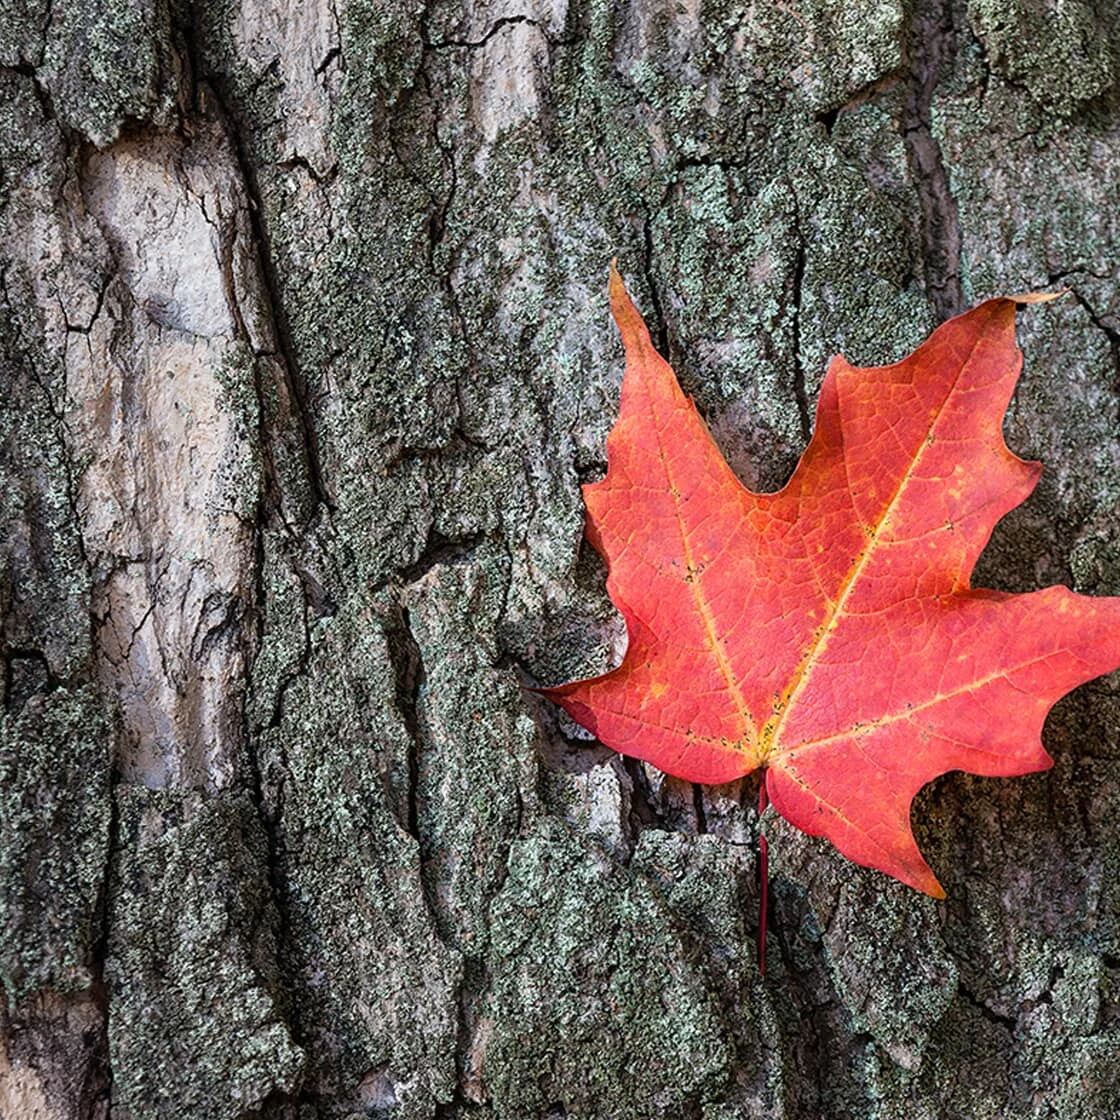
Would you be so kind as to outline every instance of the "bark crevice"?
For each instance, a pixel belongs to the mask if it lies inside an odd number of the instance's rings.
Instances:
[[[917,192],[921,217],[921,237],[927,294],[939,321],[961,314],[966,305],[961,276],[961,233],[958,206],[951,188],[949,171],[932,128],[932,102],[940,78],[955,56],[956,40],[952,0],[918,0],[910,25],[907,46],[910,72],[901,123],[910,171]]]

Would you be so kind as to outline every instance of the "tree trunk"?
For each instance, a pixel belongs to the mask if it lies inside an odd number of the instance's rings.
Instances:
[[[1111,1117],[1120,1096],[1120,693],[1106,678],[1062,701],[1046,727],[1054,771],[1013,782],[946,776],[919,796],[915,828],[949,901],[922,896],[767,817],[773,910],[768,974],[757,972],[757,781],[695,789],[603,749],[522,686],[584,676],[613,664],[624,637],[583,534],[579,483],[601,475],[623,364],[606,305],[607,263],[615,256],[654,332],[745,482],[777,487],[797,461],[829,354],[871,365],[903,357],[937,321],[988,295],[1064,285],[1072,296],[1020,317],[1027,371],[1006,426],[1012,448],[1047,465],[1038,493],[998,527],[976,582],[1017,592],[1060,581],[1090,594],[1120,593],[1120,93],[1120,26],[1112,4],[918,0],[810,0],[735,6],[712,0],[180,0],[75,6],[20,0],[0,10],[0,602],[4,667],[0,797],[0,1116],[16,1118],[692,1118]]]

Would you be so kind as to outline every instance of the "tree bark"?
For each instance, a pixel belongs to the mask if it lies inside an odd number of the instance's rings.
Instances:
[[[1113,678],[1091,683],[1057,706],[1046,728],[1053,772],[1008,782],[949,775],[923,792],[914,812],[918,839],[949,895],[938,904],[767,817],[773,914],[766,978],[757,973],[757,783],[695,789],[605,750],[523,688],[605,670],[625,639],[583,535],[579,483],[601,475],[623,365],[606,306],[607,264],[615,255],[655,335],[746,483],[780,486],[804,445],[826,360],[836,351],[865,366],[901,358],[940,320],[985,296],[1062,285],[1071,296],[1020,317],[1027,370],[1005,428],[1014,451],[1047,464],[1037,495],[998,526],[976,582],[1017,592],[1059,581],[1091,594],[1120,594],[1120,93],[1120,26],[1110,5],[876,0],[727,4],[714,0],[185,0],[78,7],[19,0],[0,11],[0,654],[0,1117],[9,1118],[627,1118],[1110,1117],[1120,1092],[1120,694]]]

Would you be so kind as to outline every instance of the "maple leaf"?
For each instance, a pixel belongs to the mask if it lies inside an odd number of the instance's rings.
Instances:
[[[626,622],[629,644],[622,665],[605,675],[541,690],[608,746],[689,781],[718,785],[764,767],[764,795],[793,826],[829,840],[845,855],[938,898],[945,894],[918,849],[910,828],[911,802],[922,785],[951,769],[1003,778],[1047,769],[1052,763],[1041,742],[1041,728],[1051,705],[1076,685],[1120,666],[1120,599],[1082,597],[1059,585],[1019,596],[970,587],[970,574],[998,519],[1032,492],[1042,465],[1017,459],[1004,444],[1000,425],[1023,362],[1014,340],[1016,299],[993,299],[942,325],[909,358],[888,367],[857,368],[836,356],[822,384],[814,434],[789,483],[775,494],[752,493],[734,477],[690,399],[684,395],[612,266],[610,303],[627,352],[619,418],[607,441],[609,472],[584,488],[588,537],[608,565],[607,591]]]

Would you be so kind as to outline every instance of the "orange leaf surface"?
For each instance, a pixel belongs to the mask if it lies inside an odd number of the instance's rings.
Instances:
[[[1081,597],[1060,586],[1020,595],[970,588],[970,574],[997,520],[1031,494],[1042,466],[1016,458],[1004,444],[1000,426],[1023,361],[1014,340],[1015,300],[993,299],[939,327],[912,355],[896,365],[860,369],[833,358],[821,390],[814,434],[789,483],[776,494],[754,494],[737,480],[667,363],[655,352],[644,324],[612,267],[611,302],[627,355],[619,418],[607,441],[609,469],[604,480],[584,487],[588,537],[607,562],[609,594],[626,621],[629,643],[622,665],[602,676],[541,690],[608,746],[689,781],[717,784],[763,768],[769,801],[793,826],[830,840],[844,855],[939,898],[944,893],[918,849],[910,828],[910,804],[921,786],[949,770],[1007,777],[1049,768],[1040,730],[1051,705],[1077,685],[1120,666],[1120,599]]]

